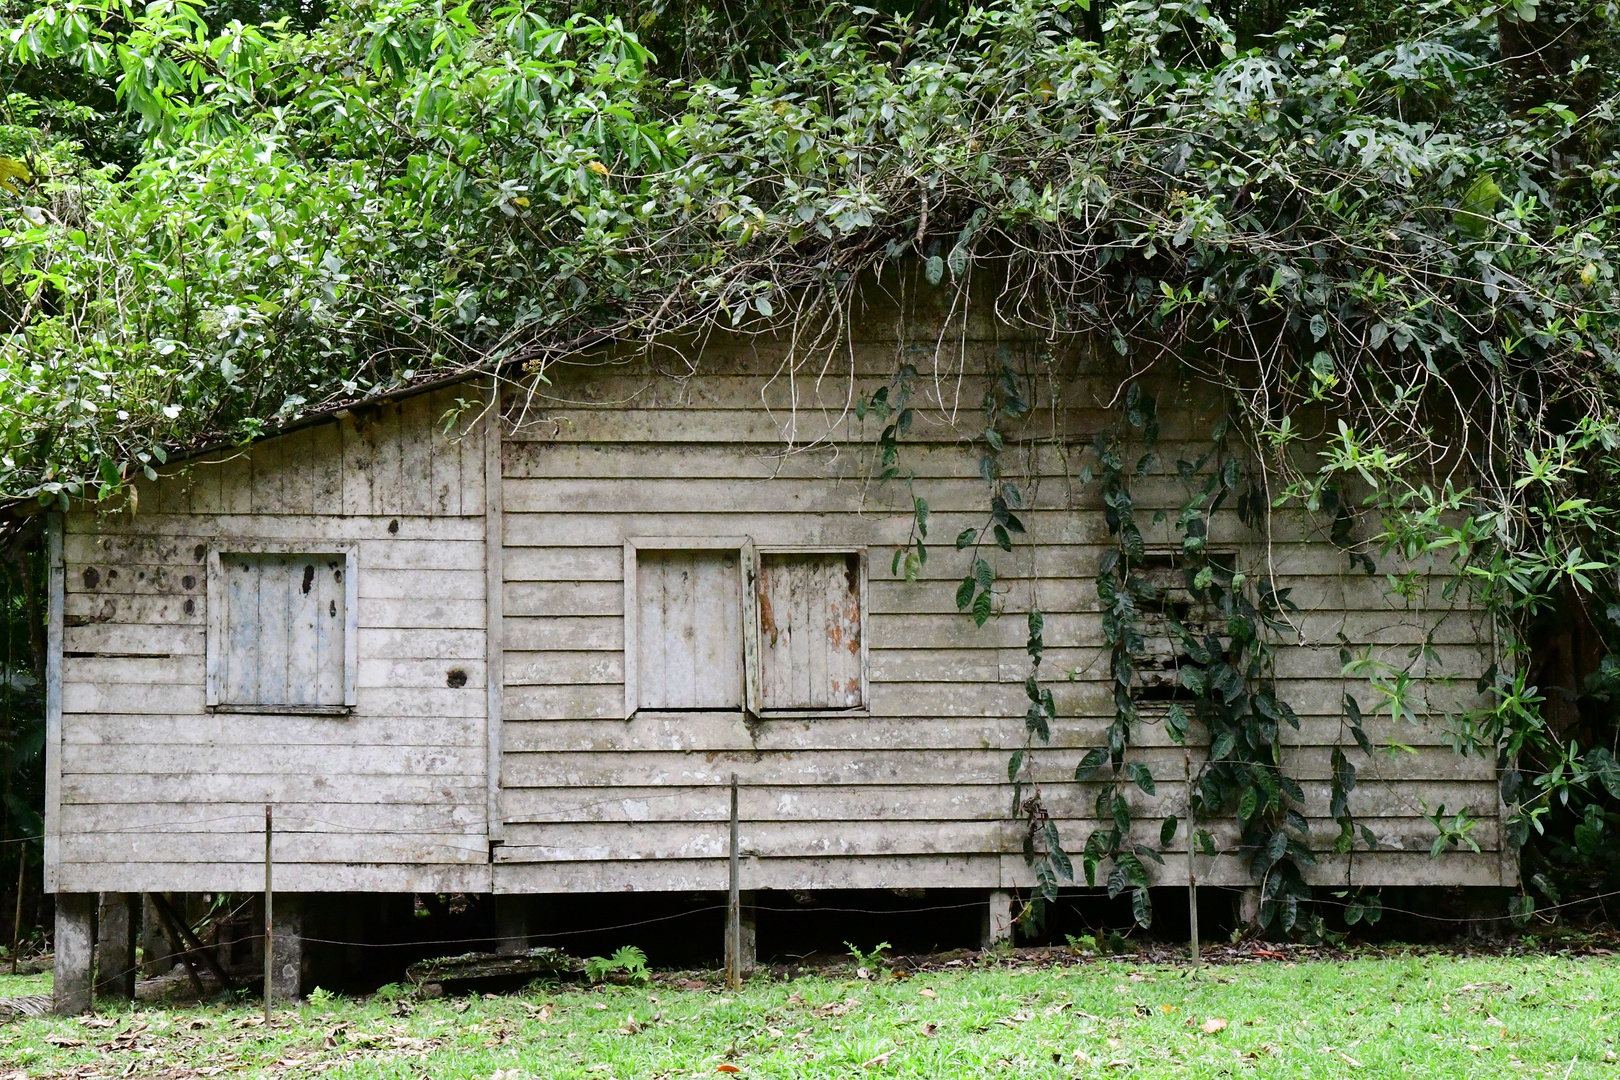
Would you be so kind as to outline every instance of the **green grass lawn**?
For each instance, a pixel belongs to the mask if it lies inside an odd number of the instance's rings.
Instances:
[[[0,1076],[299,1076],[514,1080],[529,1078],[832,1077],[1416,1077],[1619,1077],[1620,975],[1612,958],[1545,955],[1497,958],[1386,954],[1377,958],[1210,966],[1201,971],[1107,959],[1046,968],[1014,959],[992,968],[963,965],[904,978],[756,980],[736,995],[669,984],[552,987],[509,996],[426,1000],[386,993],[364,1000],[325,997],[278,1012],[268,1031],[251,1001],[229,1006],[108,1008],[100,1018],[28,1020],[0,1027]]]
[[[18,997],[50,992],[52,985],[52,977],[50,973],[14,976],[7,974],[8,966],[5,961],[0,961],[0,998]]]

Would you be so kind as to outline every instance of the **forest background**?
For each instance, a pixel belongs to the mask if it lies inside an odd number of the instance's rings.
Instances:
[[[1209,516],[1230,501],[1249,516],[1296,505],[1325,516],[1350,568],[1386,574],[1394,596],[1440,566],[1496,621],[1504,659],[1480,681],[1483,708],[1429,717],[1408,676],[1345,657],[1371,696],[1346,702],[1346,748],[1362,743],[1361,711],[1443,722],[1458,751],[1495,757],[1526,886],[1507,906],[1515,920],[1601,917],[1601,898],[1620,887],[1620,793],[1615,696],[1620,689],[1620,305],[1615,290],[1620,62],[1613,2],[1200,2],[774,3],[608,0],[598,3],[0,1],[0,496],[10,501],[2,548],[5,658],[0,693],[0,890],[36,909],[43,766],[42,512],[80,501],[130,500],[130,481],[191,447],[250,440],[309,414],[456,372],[535,372],[576,351],[716,326],[835,332],[862,275],[910,259],[931,287],[965,290],[977,266],[1008,282],[999,311],[1048,335],[1224,385],[1231,396],[1177,525],[1195,567],[1186,584],[1225,619],[1215,636],[1185,628],[1191,717],[1212,733],[1211,768],[1189,827],[1235,815],[1276,932],[1309,933],[1313,900],[1297,868],[1311,856],[1277,752],[1290,711],[1266,679],[1267,639],[1286,599],[1197,555]],[[1119,702],[1111,740],[1076,764],[1077,775],[1142,783],[1129,758],[1137,614],[1147,601],[1126,446],[1154,439],[1153,404],[1137,390],[1123,396],[1119,432],[1092,448],[1119,551],[1099,575]],[[1044,895],[1108,866],[1107,888],[1145,900],[1149,871],[1105,805],[1086,844],[1043,828],[1038,798],[1026,810]],[[956,545],[1017,544],[1016,499],[993,465],[1009,421],[1040,406],[1024,376],[1012,371],[986,404],[986,529]],[[1030,612],[1029,753],[1037,752],[1052,710],[1040,682],[1040,613]],[[907,417],[905,370],[865,401],[891,446]],[[1335,755],[1339,845],[1370,843],[1348,809],[1354,766]],[[961,607],[982,624],[993,583],[966,562]],[[1468,844],[1468,817],[1435,808],[1436,852]],[[917,534],[891,569],[928,557],[926,492],[918,491]],[[1235,465],[1227,443],[1268,464],[1264,484]]]

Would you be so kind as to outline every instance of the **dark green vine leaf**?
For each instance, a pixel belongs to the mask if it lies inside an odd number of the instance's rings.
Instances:
[[[988,591],[992,589],[995,578],[993,570],[984,559],[976,559],[973,568],[973,578],[981,589]]]
[[[967,611],[972,604],[977,582],[971,575],[963,578],[956,592],[956,601],[959,611]]]
[[[1045,826],[1045,836],[1048,855],[1057,874],[1064,880],[1074,881],[1072,861],[1062,847],[1056,823],[1049,819]]]
[[[1166,730],[1174,742],[1185,744],[1189,729],[1189,721],[1185,711],[1179,703],[1174,703],[1167,709],[1165,717]]]
[[[1139,887],[1134,890],[1132,897],[1132,903],[1133,915],[1137,924],[1144,928],[1151,927],[1153,918],[1153,910],[1149,890],[1145,887]]]
[[[1048,742],[1050,738],[1050,731],[1048,718],[1038,702],[1031,705],[1026,714],[1026,730],[1044,743]]]
[[[1099,747],[1089,751],[1077,766],[1074,773],[1074,780],[1083,782],[1089,780],[1109,761],[1109,752],[1107,748]]]
[[[1165,818],[1161,826],[1160,837],[1160,845],[1167,848],[1173,841],[1179,827],[1179,819],[1177,815],[1171,814]]]
[[[976,625],[982,627],[992,615],[992,594],[988,591],[981,591],[974,599],[972,606],[973,616]]]
[[[955,545],[958,550],[967,548],[975,543],[978,537],[978,531],[974,528],[967,528],[957,535]]]
[[[925,269],[925,277],[929,285],[937,286],[942,282],[945,269],[945,262],[939,255],[933,255],[926,260]]]
[[[1116,794],[1112,801],[1112,815],[1114,826],[1121,838],[1129,832],[1131,821],[1128,804],[1123,795]]]
[[[1008,766],[1008,778],[1009,782],[1015,781],[1022,768],[1025,753],[1023,749],[1018,749],[1013,752],[1009,759]]]
[[[1253,786],[1244,789],[1239,801],[1238,812],[1240,818],[1245,824],[1253,819],[1259,806],[1259,791]]]
[[[1156,794],[1156,786],[1151,772],[1147,766],[1140,762],[1130,762],[1126,767],[1126,774],[1143,792],[1151,796]]]

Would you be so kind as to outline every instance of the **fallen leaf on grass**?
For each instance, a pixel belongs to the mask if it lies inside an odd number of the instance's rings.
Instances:
[[[92,1017],[83,1021],[84,1026],[90,1028],[110,1028],[116,1025],[117,1021],[111,1018]]]
[[[65,1036],[49,1036],[44,1041],[49,1045],[61,1048],[75,1048],[85,1046],[85,1040],[72,1038]]]
[[[731,1074],[739,1073],[742,1070],[737,1066],[730,1064],[722,1064],[716,1067],[716,1072]]]
[[[1200,1027],[1201,1031],[1206,1034],[1214,1034],[1220,1032],[1228,1027],[1228,1021],[1222,1018],[1216,1017],[1212,1017],[1204,1022]]]
[[[620,1034],[627,1035],[633,1035],[639,1033],[642,1029],[642,1024],[637,1021],[632,1014],[627,1014],[626,1021],[618,1030]]]
[[[865,1069],[870,1069],[879,1068],[885,1066],[895,1051],[891,1050],[877,1055],[870,1059],[862,1063],[861,1067]]]
[[[930,999],[937,999],[938,995],[936,992],[929,988],[925,987],[919,991],[919,996]]]
[[[920,1030],[924,1036],[933,1037],[938,1030],[938,1025],[932,1021],[924,1025]]]
[[[1361,1068],[1363,1063],[1341,1051],[1337,1051],[1338,1056],[1345,1062],[1353,1068]]]

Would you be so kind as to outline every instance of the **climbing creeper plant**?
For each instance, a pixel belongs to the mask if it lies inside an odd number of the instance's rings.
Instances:
[[[1173,697],[1160,718],[1173,742],[1186,747],[1200,733],[1208,735],[1208,754],[1190,783],[1187,846],[1202,855],[1235,854],[1245,859],[1261,888],[1260,925],[1292,930],[1299,918],[1299,904],[1311,896],[1299,867],[1312,862],[1303,790],[1282,768],[1280,725],[1300,727],[1295,711],[1277,695],[1270,635],[1289,628],[1283,617],[1294,608],[1286,591],[1260,585],[1209,545],[1211,519],[1231,500],[1243,522],[1257,526],[1266,508],[1264,491],[1246,478],[1241,459],[1230,451],[1231,420],[1222,417],[1212,427],[1210,448],[1194,460],[1174,463],[1187,495],[1171,522],[1180,544],[1170,558],[1188,600],[1184,607],[1170,601],[1177,584],[1156,579],[1148,571],[1150,549],[1139,522],[1133,484],[1149,476],[1158,460],[1159,425],[1156,400],[1134,382],[1124,396],[1124,426],[1112,434],[1100,434],[1092,445],[1098,471],[1083,470],[1082,481],[1098,480],[1112,546],[1100,558],[1097,581],[1104,644],[1108,651],[1113,714],[1100,745],[1089,750],[1075,767],[1074,780],[1097,784],[1094,809],[1099,824],[1087,837],[1079,860],[1088,886],[1107,863],[1106,887],[1111,898],[1130,892],[1134,917],[1145,927],[1153,920],[1148,863],[1164,864],[1160,849],[1171,846],[1184,825],[1174,813],[1164,816],[1157,847],[1132,840],[1131,785],[1151,799],[1159,790],[1149,764],[1131,753],[1144,718],[1142,668],[1151,658],[1150,634],[1160,634],[1172,657]],[[1074,879],[1072,861],[1037,786],[1017,804],[1027,824],[1024,855],[1036,871],[1037,887],[1024,916],[1037,924],[1063,881]],[[1031,701],[1025,746],[1009,760],[1009,779],[1028,775],[1032,742],[1048,740],[1050,700],[1040,689],[1041,621],[1032,613],[1029,642],[1032,670],[1026,686]],[[1236,846],[1224,852],[1211,830],[1215,822],[1229,818],[1237,822]],[[1168,512],[1157,510],[1152,524],[1163,524]]]

